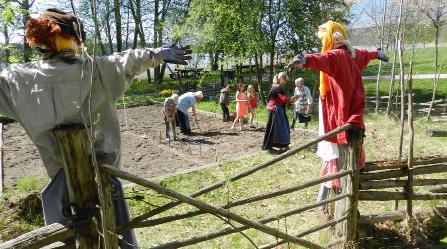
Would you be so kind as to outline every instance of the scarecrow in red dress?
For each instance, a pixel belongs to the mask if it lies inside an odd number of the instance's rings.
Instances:
[[[348,35],[343,25],[333,21],[329,21],[319,26],[318,36],[322,42],[322,52],[313,54],[300,54],[295,57],[292,62],[287,66],[290,71],[295,67],[300,67],[309,68],[320,71],[320,84],[319,88],[320,92],[319,111],[319,133],[321,135],[349,123],[364,131],[365,127],[363,117],[365,105],[365,93],[362,78],[363,71],[371,60],[378,59],[388,62],[388,57],[380,50],[354,49],[347,39]],[[336,160],[339,156],[338,144],[348,144],[348,132],[345,131],[327,139],[318,144],[317,155],[322,158],[323,164],[322,175],[332,174],[337,173],[338,169]],[[338,179],[322,183],[318,196],[317,201],[326,200],[330,189],[335,188],[339,188],[340,184]],[[364,168],[365,158],[363,148],[361,149],[360,168]]]

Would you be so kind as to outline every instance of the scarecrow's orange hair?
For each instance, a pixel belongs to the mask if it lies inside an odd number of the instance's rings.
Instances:
[[[34,45],[39,47],[43,47],[48,50],[52,51],[56,51],[55,40],[57,35],[60,35],[64,37],[69,38],[74,37],[68,33],[63,31],[57,23],[48,19],[42,18],[32,18],[27,22],[25,32],[25,36],[29,45]]]

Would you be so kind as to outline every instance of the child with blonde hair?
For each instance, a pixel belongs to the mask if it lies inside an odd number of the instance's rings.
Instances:
[[[253,124],[253,120],[255,115],[256,107],[257,109],[258,96],[253,85],[249,85],[247,89],[248,104],[249,120],[249,127],[251,128],[255,128],[255,126]]]
[[[243,83],[238,83],[237,88],[235,99],[237,103],[236,104],[236,111],[237,115],[230,129],[234,129],[235,124],[239,121],[240,126],[239,128],[240,132],[242,129],[244,116],[247,114],[247,100],[246,96],[244,92],[244,87]]]

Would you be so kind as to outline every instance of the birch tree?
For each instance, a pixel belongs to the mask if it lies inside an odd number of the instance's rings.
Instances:
[[[438,73],[439,67],[439,39],[440,31],[441,27],[447,23],[447,0],[413,0],[413,2],[420,10],[430,20],[432,24],[435,29],[435,53],[434,64],[433,66],[435,70],[435,74]],[[430,119],[436,96],[437,88],[438,81],[435,79],[433,83],[432,92],[432,98],[430,106],[426,118]]]

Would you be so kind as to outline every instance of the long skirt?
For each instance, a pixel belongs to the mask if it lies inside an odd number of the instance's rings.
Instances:
[[[299,123],[307,123],[311,121],[311,115],[306,115],[301,113],[297,111],[296,113],[295,111],[294,119],[299,121]]]
[[[66,210],[70,207],[70,203],[68,191],[65,180],[65,174],[62,168],[41,193],[45,224],[47,225],[55,223],[59,223],[68,225],[72,219],[67,214]],[[113,203],[115,210],[115,219],[117,227],[129,223],[130,217],[126,201],[125,202],[122,186],[118,179],[114,177],[110,177],[112,188]],[[122,235],[122,239],[119,239],[119,244],[120,248],[128,249],[139,248],[133,230],[128,230],[119,234]]]
[[[264,137],[263,145],[262,149],[265,150],[271,149],[274,147],[279,148],[283,148],[287,147],[290,143],[290,128],[287,116],[284,109],[281,107],[277,107],[275,111],[269,110],[269,115]]]

